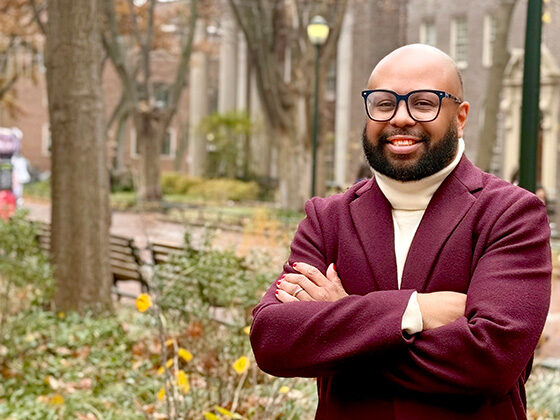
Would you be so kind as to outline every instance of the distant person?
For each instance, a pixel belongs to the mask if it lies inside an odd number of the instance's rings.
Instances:
[[[324,198],[314,197],[305,204],[306,217],[300,224],[291,245],[291,254],[283,269],[253,312],[251,342],[258,365],[269,374],[284,377],[317,377],[318,390],[317,420],[371,419],[380,420],[488,420],[526,420],[525,384],[531,370],[533,355],[548,313],[551,288],[550,232],[545,207],[535,195],[476,168],[466,156],[463,136],[469,112],[458,67],[448,55],[431,46],[417,44],[401,47],[383,58],[374,69],[362,94],[367,118],[363,133],[363,148],[375,177],[357,183],[344,193]]]
[[[11,162],[13,170],[12,190],[16,198],[16,203],[19,208],[23,203],[23,190],[26,183],[30,182],[31,178],[28,168],[29,163],[27,159],[18,153],[19,154],[14,154],[11,158]]]

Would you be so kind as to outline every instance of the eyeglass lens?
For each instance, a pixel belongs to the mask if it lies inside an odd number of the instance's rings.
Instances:
[[[418,121],[429,121],[434,119],[438,113],[440,105],[440,98],[436,93],[427,91],[420,91],[411,94],[408,98],[408,109],[412,118]],[[397,105],[397,98],[393,92],[375,91],[368,95],[367,100],[368,111],[373,120],[386,121],[391,119],[395,113]]]

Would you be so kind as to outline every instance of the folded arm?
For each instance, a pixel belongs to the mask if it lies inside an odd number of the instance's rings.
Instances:
[[[382,375],[408,389],[423,392],[465,394],[504,395],[513,387],[531,358],[543,328],[549,306],[551,265],[548,222],[544,208],[532,200],[526,199],[516,203],[503,213],[490,231],[484,251],[473,272],[467,295],[465,316],[447,325],[412,336],[409,340],[409,353],[395,364],[383,367]]]

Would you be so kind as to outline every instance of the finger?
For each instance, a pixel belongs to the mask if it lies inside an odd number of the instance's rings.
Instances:
[[[306,263],[298,262],[293,264],[293,268],[297,271],[302,274],[310,280],[314,282],[318,286],[323,287],[329,285],[329,280],[315,267]]]
[[[338,276],[334,263],[331,263],[328,267],[326,273],[326,275],[327,279],[333,282],[337,282],[340,283],[340,279]]]
[[[295,292],[298,286],[303,288],[306,293],[312,298],[317,299],[320,287],[318,286],[302,274],[288,274],[282,277],[276,285],[291,294]]]
[[[275,295],[278,300],[284,303],[289,302],[295,302],[300,300],[283,290],[279,289],[275,290]]]

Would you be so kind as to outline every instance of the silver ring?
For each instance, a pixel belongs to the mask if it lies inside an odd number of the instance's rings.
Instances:
[[[297,294],[301,292],[302,290],[303,292],[303,288],[302,287],[298,285],[296,289],[293,293],[292,295],[293,297],[297,297]]]

